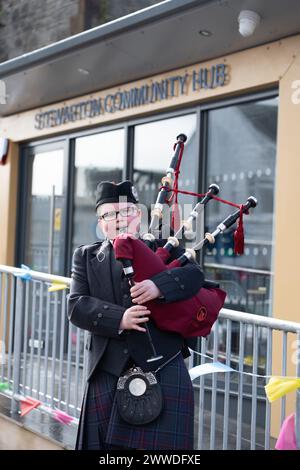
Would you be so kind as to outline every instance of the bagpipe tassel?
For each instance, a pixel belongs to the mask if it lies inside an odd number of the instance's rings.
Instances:
[[[234,252],[236,255],[240,255],[244,254],[244,238],[243,217],[243,205],[241,205],[240,208],[240,216],[239,216],[237,228],[234,233]]]

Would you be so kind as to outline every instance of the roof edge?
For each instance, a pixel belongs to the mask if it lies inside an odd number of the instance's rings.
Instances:
[[[82,32],[46,46],[35,50],[4,62],[0,66],[0,78],[6,77],[54,59],[60,56],[83,48],[105,39],[111,38],[123,32],[145,25],[152,23],[159,19],[174,15],[186,10],[212,3],[215,3],[219,0],[166,0],[158,4],[151,6],[96,27]]]

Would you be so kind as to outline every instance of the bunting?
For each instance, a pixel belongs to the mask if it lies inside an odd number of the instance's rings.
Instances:
[[[30,397],[23,397],[25,398],[21,398],[20,403],[21,413],[21,417],[25,416],[27,414],[35,408],[36,408],[41,405],[41,402],[40,401]]]
[[[53,292],[66,289],[69,287],[67,284],[57,282],[53,282],[48,289],[48,292]]]

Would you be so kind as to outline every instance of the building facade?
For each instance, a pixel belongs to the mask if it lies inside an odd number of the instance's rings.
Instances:
[[[71,76],[63,77],[61,62],[69,60],[71,52],[55,51],[60,62],[53,63],[49,54],[28,66],[28,71],[21,69],[21,63],[7,64],[0,75],[8,87],[20,83],[26,74],[35,73],[41,106],[15,90],[10,112],[3,103],[0,121],[0,136],[9,140],[9,150],[6,163],[0,166],[0,201],[2,220],[0,263],[18,266],[23,263],[35,270],[70,276],[72,251],[78,245],[92,242],[101,237],[97,230],[94,203],[96,184],[101,180],[133,179],[138,190],[141,202],[149,206],[155,202],[158,189],[172,154],[172,147],[177,135],[182,132],[188,137],[178,186],[185,190],[204,192],[211,183],[218,183],[221,197],[243,204],[251,194],[258,199],[258,206],[245,220],[245,254],[241,257],[234,255],[232,231],[219,237],[215,245],[201,254],[201,262],[208,278],[218,280],[227,292],[226,307],[245,312],[299,321],[297,298],[299,256],[297,248],[299,223],[295,208],[298,201],[300,92],[300,34],[289,34],[243,48],[222,53],[206,52],[207,59],[192,62],[188,51],[179,51],[181,66],[170,68],[168,64],[158,72],[150,75],[144,72],[156,58],[145,48],[145,55],[132,43],[133,37],[122,37],[123,30],[108,38],[108,31],[99,41],[100,59],[96,56],[95,41],[86,47],[100,74],[99,83],[80,54],[78,59],[74,59],[80,78],[76,83]],[[205,13],[207,7],[189,1],[191,11],[181,2],[173,2],[180,8],[167,17],[165,11],[159,11],[151,23],[151,34],[145,25],[147,18],[135,25],[134,33],[141,37],[159,32],[165,41],[162,55],[168,56],[169,48],[164,36],[166,18],[177,21],[180,28],[188,27],[187,14]],[[212,202],[206,207],[205,228],[210,232],[232,211],[228,207]],[[114,69],[116,60],[126,60],[119,50],[122,40],[129,41],[123,47],[133,51],[123,75],[128,79],[122,81],[122,67]],[[280,373],[281,344],[273,350],[275,373]],[[266,355],[264,337],[260,337],[260,361],[263,374]],[[233,360],[238,360],[238,338],[232,337]],[[179,200],[191,209],[196,200],[182,195]],[[139,70],[130,68],[130,60],[140,62]],[[247,346],[251,358],[252,339],[250,331]],[[110,82],[101,66],[111,71]],[[49,81],[49,95],[42,79]],[[23,83],[19,88],[26,93]],[[54,100],[65,93],[65,98]],[[133,57],[139,50],[142,55]],[[274,405],[273,413],[279,413]],[[224,326],[224,349],[226,338]]]

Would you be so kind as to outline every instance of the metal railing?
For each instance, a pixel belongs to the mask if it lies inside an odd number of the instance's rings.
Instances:
[[[83,350],[87,333],[80,330],[68,322],[66,314],[66,290],[49,292],[48,288],[53,282],[69,285],[72,279],[30,271],[31,279],[25,281],[15,275],[24,273],[22,269],[0,266],[0,339],[6,350],[6,355],[2,355],[0,381],[9,383],[13,395],[23,394],[37,399],[46,404],[66,412],[77,420],[80,412],[81,399],[85,382],[86,370],[86,355]],[[12,400],[13,410],[17,408],[17,402]]]
[[[198,350],[200,354],[192,353],[189,364],[190,367],[207,362],[216,361],[223,362],[237,371],[224,374],[213,374],[212,378],[202,375],[194,387],[198,392],[198,433],[197,448],[222,449],[269,449],[273,447],[270,433],[271,427],[271,406],[265,397],[264,386],[271,375],[281,376],[287,376],[288,359],[292,354],[295,359],[294,376],[300,377],[300,324],[246,313],[229,310],[224,308],[220,314],[211,334],[207,340],[203,338],[199,339]],[[281,336],[276,344],[282,342],[282,351],[281,370],[274,371],[272,361],[274,332],[278,332]],[[297,444],[300,449],[299,419],[300,415],[300,394],[298,390],[296,400],[296,416]],[[286,396],[281,398],[281,410],[280,425],[286,417]],[[239,355],[232,354],[232,337],[238,338],[239,346]],[[292,343],[292,348],[288,351],[288,334],[294,335],[295,339]],[[260,362],[259,352],[263,340],[265,355]],[[245,348],[251,343],[252,355],[245,355]],[[210,396],[205,405],[205,395],[210,388]],[[221,337],[225,330],[226,340],[225,347]],[[209,416],[206,420],[205,409],[209,410]],[[217,414],[219,431],[216,430]]]
[[[268,449],[273,447],[271,435],[271,407],[266,398],[263,387],[268,380],[263,376],[286,375],[291,353],[297,358],[293,375],[300,377],[300,324],[247,313],[223,309],[208,339],[199,338],[197,350],[189,359],[189,367],[207,362],[218,361],[225,363],[237,371],[224,374],[220,373],[200,377],[194,381],[195,399],[195,449]],[[85,348],[87,333],[69,323],[66,314],[66,290],[48,291],[48,286],[55,282],[70,285],[71,279],[32,271],[27,281],[16,275],[25,274],[21,269],[0,265],[0,343],[2,347],[2,356],[0,364],[0,381],[10,384],[10,391],[2,391],[12,398],[12,410],[18,409],[17,396],[24,395],[38,399],[46,406],[60,409],[75,418],[73,423],[77,424],[86,377],[87,352]],[[282,348],[281,370],[273,371],[272,356],[275,330],[281,336]],[[296,399],[296,418],[297,444],[300,449],[300,394],[298,389]],[[286,397],[281,399],[281,424],[286,416]],[[295,340],[291,351],[289,338],[291,334]]]

